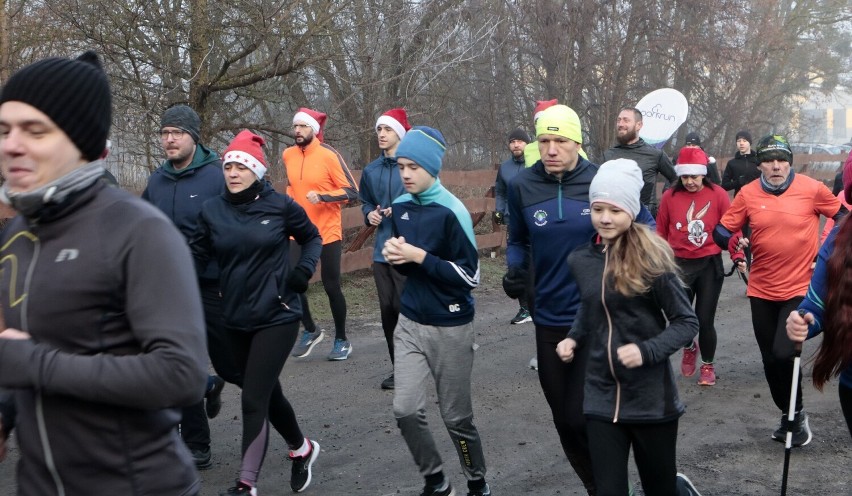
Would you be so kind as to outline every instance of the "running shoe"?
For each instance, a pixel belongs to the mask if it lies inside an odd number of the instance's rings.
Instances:
[[[529,362],[529,368],[537,371],[538,369],[538,365],[537,356],[533,356]]]
[[[420,496],[455,496],[455,492],[452,486],[446,477],[439,486],[431,486],[427,484],[424,488]]]
[[[299,340],[296,344],[291,355],[295,357],[305,357],[309,355],[316,344],[322,341],[324,336],[324,329],[318,329],[313,332],[303,331]]]
[[[493,496],[487,483],[485,483],[483,487],[479,489],[471,489],[471,482],[468,482],[468,491],[467,496]]]
[[[711,362],[711,364],[703,363],[700,368],[700,374],[698,382],[699,385],[708,386],[713,386],[716,382],[716,378],[714,366]]]
[[[681,473],[677,473],[676,476],[677,487],[680,495],[683,496],[701,496],[693,484],[687,476]]]
[[[258,493],[256,487],[252,487],[247,484],[243,482],[238,480],[235,486],[228,489],[227,491],[218,493],[221,496],[257,496]]]
[[[215,418],[219,413],[222,407],[221,394],[225,384],[225,382],[220,376],[209,376],[208,384],[209,383],[208,389],[205,395],[205,408],[206,414],[209,419]]]
[[[352,349],[351,343],[347,340],[343,339],[338,339],[336,338],[332,349],[328,356],[328,360],[335,361],[339,361],[346,360],[351,353]]]
[[[212,467],[212,456],[210,447],[209,446],[203,449],[192,449],[190,450],[193,461],[195,465],[198,470],[206,470]]]
[[[693,342],[692,345],[692,349],[686,348],[683,349],[683,354],[681,367],[682,375],[686,377],[692,377],[696,371],[696,362],[699,349],[697,343]]]
[[[510,324],[520,324],[527,323],[532,321],[532,317],[531,317],[529,312],[525,307],[520,307],[516,315],[511,319]]]
[[[308,454],[301,457],[290,457],[292,462],[291,475],[291,489],[297,493],[303,491],[309,486],[312,479],[312,466],[319,454],[320,450],[320,445],[313,440],[309,440],[311,448]]]
[[[395,389],[395,386],[394,375],[392,374],[384,380],[382,381],[381,385],[381,389],[386,390],[391,390]]]
[[[812,439],[812,432],[809,426],[809,420],[807,415],[803,410],[795,414],[792,426],[792,432],[791,447],[801,447],[810,443]],[[788,415],[783,415],[779,426],[772,435],[772,439],[782,443],[786,443],[787,427],[786,419]]]

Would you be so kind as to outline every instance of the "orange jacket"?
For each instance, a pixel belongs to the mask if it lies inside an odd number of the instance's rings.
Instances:
[[[324,245],[336,241],[342,240],[342,205],[358,198],[356,182],[340,154],[334,148],[315,139],[304,148],[296,145],[284,149],[282,156],[288,179],[287,193],[300,205],[304,208],[308,216],[318,229]],[[306,194],[313,190],[320,196],[320,202],[314,205],[308,201]]]

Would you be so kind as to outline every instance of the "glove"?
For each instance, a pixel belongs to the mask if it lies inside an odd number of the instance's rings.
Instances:
[[[505,223],[504,215],[502,212],[496,211],[492,213],[492,216],[493,222],[499,225],[504,225]]]
[[[310,274],[308,270],[301,266],[297,266],[291,270],[286,281],[286,284],[288,288],[297,293],[304,293],[308,288],[308,282],[312,274]]]
[[[504,276],[502,281],[504,292],[509,298],[518,299],[524,295],[527,287],[528,273],[526,270],[519,268],[510,268]]]

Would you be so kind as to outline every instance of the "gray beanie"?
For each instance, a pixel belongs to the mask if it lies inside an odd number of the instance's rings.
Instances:
[[[165,127],[176,127],[183,130],[191,135],[195,143],[200,142],[200,127],[201,123],[200,118],[193,109],[186,105],[176,105],[166,110],[161,117],[161,129]]]
[[[641,209],[640,194],[643,184],[642,172],[634,160],[620,158],[603,163],[592,180],[589,189],[589,198],[590,204],[601,202],[613,205],[626,211],[631,214],[634,220]]]

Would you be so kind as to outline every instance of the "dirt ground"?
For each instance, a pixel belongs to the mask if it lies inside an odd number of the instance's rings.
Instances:
[[[377,312],[373,318],[353,320],[348,327],[354,350],[350,359],[341,363],[324,360],[331,340],[323,341],[308,358],[288,360],[281,377],[286,393],[299,415],[303,432],[320,443],[322,451],[314,467],[313,482],[305,494],[326,495],[418,495],[423,485],[392,416],[392,392],[380,390],[379,385],[391,370]],[[769,395],[751,328],[749,307],[742,282],[733,277],[726,280],[718,312],[717,386],[697,387],[695,378],[679,378],[680,393],[688,412],[681,418],[678,448],[679,470],[689,475],[703,495],[779,495],[784,452],[783,445],[769,439],[780,418]],[[475,419],[483,440],[489,470],[488,479],[494,495],[583,495],[582,487],[562,453],[536,374],[526,366],[535,349],[532,324],[508,325],[517,308],[497,287],[477,289],[477,352],[473,380]],[[805,367],[804,399],[815,437],[810,445],[793,451],[788,492],[792,495],[852,495],[852,444],[837,399],[835,382],[822,395],[811,387],[809,367]],[[239,466],[240,422],[238,390],[229,385],[224,392],[225,405],[219,417],[212,421],[214,468],[202,472],[204,496],[214,496],[232,484]],[[273,432],[258,488],[261,495],[290,494],[286,444]],[[427,413],[445,462],[445,468],[459,493],[464,496],[465,482],[435,405]],[[18,452],[12,442],[11,458],[0,466],[0,494],[14,493],[13,467]],[[635,468],[630,475],[642,495]],[[806,344],[805,355],[810,356],[815,343]],[[679,354],[672,361],[679,371]]]

